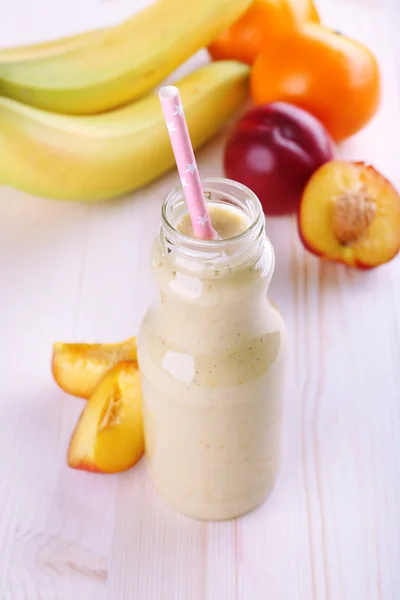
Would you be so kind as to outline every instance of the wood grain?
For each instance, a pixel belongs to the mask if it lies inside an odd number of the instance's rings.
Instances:
[[[284,462],[277,486],[264,506],[242,519],[221,524],[193,522],[173,512],[158,498],[147,480],[144,463],[120,476],[102,476],[73,472],[66,467],[65,457],[68,440],[84,402],[64,395],[52,382],[49,365],[52,342],[57,339],[114,341],[134,334],[154,291],[147,255],[158,228],[161,201],[178,180],[174,172],[137,194],[119,201],[90,206],[38,199],[0,187],[0,375],[0,455],[3,459],[0,480],[0,599],[5,600],[384,600],[400,600],[400,259],[367,274],[322,263],[305,252],[300,244],[294,219],[268,219],[268,233],[277,251],[277,268],[270,292],[284,315],[291,335],[292,350],[285,411]],[[400,128],[400,45],[398,39],[400,9],[395,0],[323,0],[318,4],[327,23],[367,43],[378,55],[383,73],[383,101],[380,113],[364,131],[340,147],[341,156],[371,161],[400,187],[398,164]],[[49,17],[52,29],[46,30],[42,20],[28,19],[17,29],[17,7],[0,26],[11,23],[4,46],[89,27],[89,7],[75,13],[70,2],[68,18]],[[221,174],[222,136],[198,154],[202,174]],[[97,24],[111,22],[132,10],[123,1],[98,4]],[[43,10],[47,0],[37,0]]]

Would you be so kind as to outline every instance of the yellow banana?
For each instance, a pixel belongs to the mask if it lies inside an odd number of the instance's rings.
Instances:
[[[208,44],[246,10],[251,0],[191,0],[185,4],[182,0],[160,0],[118,26],[52,42],[19,49],[0,51],[0,94],[13,98],[27,104],[55,112],[70,114],[89,114],[98,113],[123,105],[148,93],[178,66],[197,51]]]
[[[37,61],[43,58],[47,58],[55,54],[60,55],[71,49],[87,44],[90,40],[93,43],[96,37],[98,38],[107,30],[94,30],[74,35],[51,41],[13,48],[0,49],[0,65],[15,63],[20,63],[24,61]]]
[[[95,201],[117,196],[142,186],[155,179],[174,165],[174,159],[166,126],[157,94],[153,94],[127,106],[102,115],[82,116],[59,115],[21,104],[14,100],[0,97],[0,182],[39,196],[72,200]],[[234,113],[247,96],[248,66],[232,61],[218,61],[207,65],[188,75],[176,84],[179,88],[189,130],[194,147],[198,147],[215,134]]]

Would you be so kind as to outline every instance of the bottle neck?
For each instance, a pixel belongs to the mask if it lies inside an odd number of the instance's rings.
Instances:
[[[191,271],[197,274],[217,271],[221,273],[246,268],[257,262],[261,255],[267,250],[271,269],[273,268],[274,258],[272,246],[267,240],[265,232],[265,218],[258,199],[251,191],[240,184],[224,179],[211,178],[202,181],[207,202],[223,209],[224,205],[228,208],[234,207],[241,212],[249,224],[246,230],[228,239],[201,240],[181,233],[175,226],[187,212],[187,208],[182,188],[174,189],[163,204],[162,219],[159,241],[162,254],[187,272]]]

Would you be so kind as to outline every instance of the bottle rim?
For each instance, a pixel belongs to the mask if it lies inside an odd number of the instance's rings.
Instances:
[[[162,207],[161,229],[159,238],[163,253],[172,258],[176,256],[178,261],[184,261],[186,268],[190,271],[200,265],[214,269],[226,268],[230,271],[247,266],[255,262],[266,248],[269,258],[269,272],[273,273],[275,262],[275,257],[272,245],[265,232],[265,218],[261,204],[256,194],[247,187],[233,180],[217,177],[209,177],[201,180],[203,188],[207,201],[236,206],[246,214],[250,221],[249,227],[244,231],[230,238],[222,239],[202,240],[182,233],[174,226],[187,211],[187,207],[182,186],[178,186],[169,193]]]
[[[214,248],[219,249],[223,246],[228,246],[233,245],[247,237],[251,237],[258,229],[262,232],[265,226],[265,220],[261,204],[255,193],[247,187],[240,183],[226,178],[214,177],[209,177],[201,180],[205,195],[207,200],[213,200],[211,193],[221,193],[235,199],[233,203],[239,208],[244,211],[251,221],[249,227],[244,231],[230,238],[224,239],[216,239],[204,240],[186,235],[178,230],[171,221],[174,211],[175,205],[180,202],[184,209],[182,212],[187,212],[183,188],[180,184],[169,193],[162,206],[161,216],[162,220],[162,227],[168,236],[197,247],[198,250],[204,249],[208,251]],[[223,186],[231,188],[230,192],[218,190],[218,186]],[[234,192],[243,194],[246,201],[240,200]]]

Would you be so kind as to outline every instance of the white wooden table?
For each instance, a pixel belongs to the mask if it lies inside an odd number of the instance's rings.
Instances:
[[[120,476],[94,475],[67,469],[65,457],[68,441],[84,402],[67,396],[53,384],[49,364],[53,340],[120,340],[136,332],[154,289],[146,256],[158,228],[161,201],[178,180],[174,172],[141,192],[119,201],[91,206],[38,199],[0,187],[0,600],[342,600],[400,600],[400,259],[369,273],[323,264],[303,251],[292,219],[268,221],[268,231],[277,251],[277,267],[271,290],[287,321],[293,343],[286,407],[284,464],[275,490],[265,505],[245,518],[216,525],[191,521],[172,512],[152,491],[143,464]],[[400,7],[392,0],[320,0],[321,14],[332,26],[361,39],[377,52],[383,70],[384,96],[381,111],[370,126],[342,147],[342,156],[370,161],[400,185],[399,163],[400,111]],[[39,40],[117,21],[132,12],[132,0],[69,2],[56,7],[48,0],[37,0],[29,6],[25,0],[10,0],[0,5],[0,41],[3,46]],[[203,175],[221,174],[222,136],[197,155]]]

